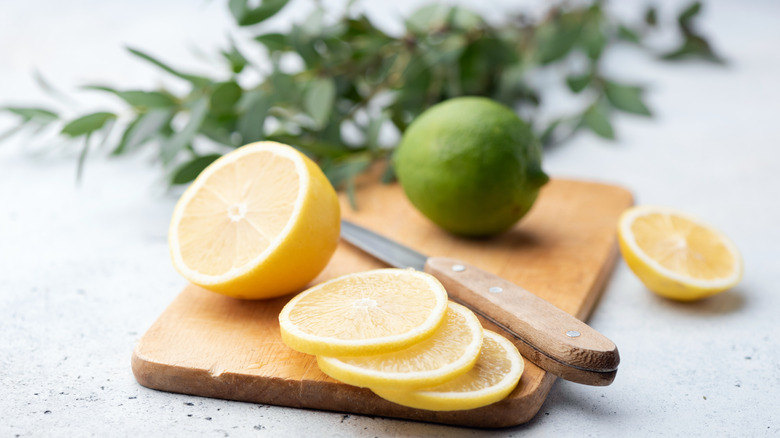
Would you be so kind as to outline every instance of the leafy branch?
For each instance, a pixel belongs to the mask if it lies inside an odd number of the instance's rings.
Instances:
[[[289,0],[228,0],[228,7],[238,26],[245,28],[246,43],[263,46],[268,56],[263,66],[252,62],[232,39],[219,54],[228,79],[217,79],[182,71],[143,51],[128,47],[131,54],[189,85],[189,91],[180,95],[167,89],[123,90],[104,85],[86,85],[83,90],[110,94],[127,106],[122,114],[100,111],[69,118],[47,108],[7,106],[0,110],[19,118],[19,125],[0,135],[0,140],[31,127],[36,132],[59,122],[62,137],[82,140],[78,174],[95,138],[111,145],[111,155],[126,155],[144,147],[153,148],[172,185],[188,183],[223,152],[253,141],[274,140],[292,144],[316,160],[335,186],[353,190],[357,176],[378,162],[387,163],[396,139],[423,110],[440,101],[462,95],[484,95],[514,107],[529,109],[534,128],[546,146],[563,141],[583,128],[610,140],[616,136],[610,117],[616,111],[650,117],[651,112],[644,102],[644,88],[607,77],[600,68],[605,53],[617,44],[630,44],[653,53],[645,41],[659,26],[657,9],[647,8],[640,23],[631,25],[611,16],[599,0],[583,5],[556,4],[543,18],[535,21],[520,13],[497,25],[462,7],[435,5],[422,7],[407,18],[402,35],[390,35],[377,28],[366,16],[346,11],[338,20],[326,20],[323,8],[317,8],[302,22],[294,24],[286,33],[263,33],[263,23],[283,9]],[[588,105],[574,113],[545,122],[537,115],[543,92],[528,79],[532,72],[551,67],[564,72],[565,84],[572,93],[587,97]],[[656,55],[663,60],[696,58],[719,63],[724,62],[695,28],[694,18],[701,12],[701,3],[695,2],[679,13],[677,24],[683,42],[678,48]],[[250,69],[267,73],[255,83],[247,87],[239,79]],[[119,132],[112,136],[114,125],[120,125]],[[290,71],[290,61],[300,66]],[[392,179],[391,170],[382,177]]]

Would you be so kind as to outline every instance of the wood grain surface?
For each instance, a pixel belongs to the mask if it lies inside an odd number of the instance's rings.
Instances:
[[[533,418],[541,406],[555,378],[528,361],[519,385],[506,399],[486,407],[465,411],[437,412],[408,408],[383,400],[369,390],[340,383],[323,374],[317,366],[315,357],[293,351],[281,342],[277,315],[291,296],[265,301],[245,301],[222,296],[189,284],[177,297],[140,340],[132,356],[132,369],[138,382],[147,387],[166,391],[250,402],[392,417],[474,427],[503,427],[521,424]],[[342,197],[342,217],[384,234],[426,254],[456,258],[506,278],[582,320],[586,319],[596,304],[617,258],[615,227],[620,213],[634,202],[631,194],[620,187],[572,180],[552,180],[543,190],[531,212],[510,231],[489,239],[465,239],[452,236],[434,226],[412,208],[397,185],[373,185],[359,189],[357,195],[358,211],[352,210]],[[362,270],[385,267],[382,263],[342,241],[331,262],[315,282]],[[485,328],[500,330],[483,320]]]

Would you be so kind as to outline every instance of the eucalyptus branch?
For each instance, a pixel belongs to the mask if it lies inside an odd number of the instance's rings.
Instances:
[[[512,106],[538,107],[545,90],[535,89],[528,79],[529,72],[551,66],[566,67],[574,56],[586,60],[587,68],[582,71],[567,70],[564,81],[573,95],[587,91],[594,97],[590,106],[540,125],[534,112],[534,129],[546,146],[569,139],[583,128],[607,139],[616,137],[610,118],[616,110],[646,117],[652,114],[643,101],[644,88],[603,77],[600,67],[604,54],[617,44],[630,44],[654,54],[644,40],[661,25],[654,5],[641,12],[641,23],[631,26],[610,15],[602,1],[573,5],[556,3],[540,21],[532,20],[519,12],[503,23],[491,24],[478,14],[461,7],[440,5],[424,6],[405,19],[405,30],[400,36],[387,35],[366,17],[348,10],[337,20],[327,21],[321,6],[284,33],[263,32],[264,22],[283,9],[289,0],[228,0],[228,6],[247,43],[263,46],[268,53],[267,66],[250,62],[231,38],[219,54],[230,79],[218,79],[182,71],[143,51],[129,47],[129,53],[190,85],[188,93],[178,94],[164,88],[123,90],[101,85],[83,86],[90,91],[107,93],[122,101],[130,115],[127,124],[116,113],[99,111],[71,119],[47,108],[11,106],[1,107],[0,112],[19,118],[19,125],[1,134],[0,140],[24,131],[60,124],[62,137],[84,140],[78,163],[79,175],[92,138],[112,143],[112,155],[126,155],[144,147],[154,149],[172,184],[186,184],[221,154],[208,144],[229,148],[260,140],[275,140],[292,144],[317,161],[334,185],[353,191],[357,176],[367,171],[373,162],[387,162],[394,145],[383,144],[382,129],[395,129],[399,135],[426,108],[442,100],[463,95],[487,96]],[[661,60],[697,58],[722,64],[723,60],[694,26],[702,5],[696,1],[680,12],[676,24],[683,42],[679,47],[655,54]],[[279,66],[282,56],[296,57],[304,67],[293,73],[283,71]],[[241,86],[238,79],[251,68],[266,74],[251,86]],[[37,74],[38,82],[56,98],[62,96]],[[121,132],[109,136],[115,124]],[[347,124],[358,131],[350,135]],[[390,168],[382,180],[393,176]],[[367,110],[380,106],[376,114]]]

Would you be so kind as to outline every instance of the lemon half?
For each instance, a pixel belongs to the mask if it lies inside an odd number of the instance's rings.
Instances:
[[[735,286],[741,279],[743,272],[742,258],[735,244],[725,235],[695,217],[671,208],[658,206],[636,206],[625,211],[619,221],[618,234],[621,253],[630,268],[650,290],[665,297],[683,301],[695,300],[719,293]]]
[[[340,229],[340,213],[338,200],[334,189],[316,164],[292,147],[274,142],[258,142],[241,147],[216,160],[201,173],[181,197],[175,208],[169,230],[169,244],[174,265],[183,276],[193,283],[212,291],[235,297],[256,299],[279,296],[300,290],[326,266],[337,246]]]

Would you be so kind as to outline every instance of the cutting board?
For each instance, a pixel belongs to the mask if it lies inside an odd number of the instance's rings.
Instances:
[[[517,388],[505,399],[492,405],[467,411],[437,412],[408,408],[383,400],[367,389],[340,383],[323,374],[318,368],[315,357],[291,350],[281,341],[277,317],[281,309],[291,296],[262,301],[239,300],[212,293],[193,285],[187,285],[139,341],[132,355],[132,369],[139,384],[158,390],[258,403],[392,417],[474,427],[503,427],[521,424],[531,419],[540,408],[556,377],[526,360],[525,371]],[[453,257],[503,276],[584,321],[594,308],[616,261],[617,251],[615,228],[619,214],[633,202],[631,193],[619,187],[582,181],[553,180],[545,186],[530,213],[510,231],[490,239],[465,239],[452,236],[434,226],[410,205],[397,185],[370,185],[358,190],[356,197],[359,210],[353,210],[345,198],[341,199],[343,217],[380,232],[426,254]],[[314,283],[343,274],[387,266],[342,241],[330,263]],[[487,321],[482,321],[485,327],[499,331]]]

